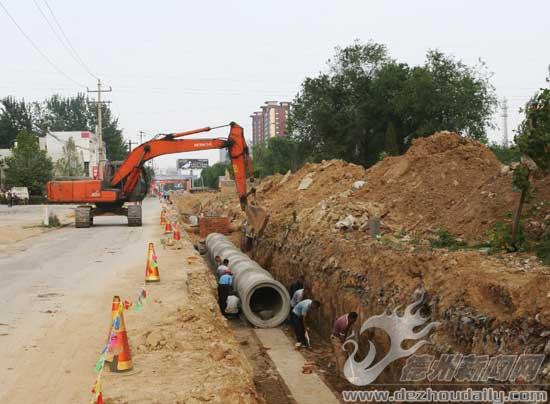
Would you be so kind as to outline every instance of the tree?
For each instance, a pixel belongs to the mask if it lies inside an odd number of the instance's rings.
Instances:
[[[541,89],[527,104],[525,110],[526,115],[525,119],[520,126],[515,137],[515,141],[522,156],[521,162],[514,171],[513,180],[513,185],[520,193],[520,198],[513,218],[511,240],[511,246],[517,250],[517,238],[520,220],[524,204],[526,200],[530,195],[533,189],[531,182],[531,177],[535,171],[540,170],[547,173],[550,169],[550,89]]]
[[[226,162],[220,162],[208,167],[201,170],[201,177],[203,181],[205,187],[214,188],[218,188],[218,181],[219,177],[225,175],[226,170],[230,170],[230,164]]]
[[[41,105],[41,113],[36,125],[40,128],[40,133],[44,134],[48,131],[88,131],[97,132],[97,107],[89,103],[85,94],[80,93],[75,96],[69,97],[63,97],[58,95],[54,95],[44,101]],[[113,117],[112,112],[107,104],[102,104],[102,117],[103,139],[105,143],[106,153],[107,159],[113,161],[122,160],[126,157],[127,153],[122,134],[122,130],[118,126],[118,118]]]
[[[86,174],[84,169],[83,158],[80,152],[77,151],[75,142],[71,136],[63,147],[63,157],[58,160],[55,165],[55,174],[59,176],[83,176]]]
[[[438,51],[429,51],[424,65],[412,67],[391,58],[385,46],[371,42],[364,44],[357,42],[343,49],[337,48],[335,57],[328,62],[328,72],[304,80],[302,87],[292,104],[288,125],[289,131],[307,153],[307,159],[318,161],[322,159],[337,158],[368,166],[377,162],[381,153],[400,154],[406,151],[412,138],[429,135],[436,131],[449,130],[460,132],[469,137],[485,141],[485,129],[491,125],[491,117],[497,102],[484,65],[470,67]]]
[[[39,149],[38,139],[24,128],[18,134],[16,140],[16,145],[12,150],[12,156],[6,159],[7,168],[6,171],[6,182],[8,187],[20,186],[24,186],[28,187],[30,193],[34,195],[42,195],[46,182],[51,179],[53,165],[51,160],[46,154],[46,152]]]
[[[305,154],[299,143],[294,139],[287,137],[274,137],[263,143],[253,146],[252,153],[252,158],[254,175],[259,178],[278,173],[283,174],[290,170],[295,171],[305,163],[304,158]]]
[[[7,97],[0,100],[0,148],[10,148],[12,147],[19,132],[24,129],[30,132],[33,130],[33,112],[34,106],[28,104],[23,100],[17,100],[12,97]]]

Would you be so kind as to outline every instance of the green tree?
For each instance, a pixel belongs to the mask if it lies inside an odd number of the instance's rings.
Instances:
[[[438,51],[428,51],[425,65],[410,67],[391,58],[385,46],[371,42],[364,44],[357,42],[343,49],[337,48],[335,57],[328,62],[328,72],[304,80],[300,91],[293,101],[288,124],[289,131],[307,152],[307,158],[316,161],[329,158],[339,158],[368,166],[376,162],[383,151],[389,154],[402,153],[406,150],[412,138],[429,135],[438,130],[450,130],[459,132],[476,139],[485,140],[485,129],[491,125],[491,117],[496,105],[496,98],[484,65],[469,67]]]
[[[0,148],[10,148],[12,147],[19,132],[24,129],[30,132],[33,130],[33,126],[34,110],[36,106],[26,103],[23,99],[17,100],[12,97],[5,97],[0,102]]]
[[[220,162],[208,167],[201,170],[201,177],[203,181],[205,187],[214,188],[218,188],[218,183],[219,177],[225,175],[226,170],[230,170],[230,164],[225,162]]]
[[[34,195],[42,195],[46,182],[51,179],[53,165],[51,160],[46,154],[46,152],[39,149],[38,139],[24,128],[18,134],[16,140],[16,145],[12,150],[12,156],[6,159],[7,168],[6,171],[6,182],[8,187],[20,186],[24,186],[28,187],[30,193]]]
[[[504,164],[510,165],[510,164],[515,162],[519,162],[521,157],[520,152],[517,146],[515,145],[508,146],[504,146],[496,144],[491,144],[489,147],[498,159]]]
[[[40,129],[40,132],[44,134],[48,131],[80,131],[84,130],[88,131],[97,132],[97,108],[94,104],[90,104],[85,94],[80,93],[75,96],[67,97],[63,97],[59,95],[54,95],[44,101],[41,105],[41,112],[40,116],[37,120],[37,125]],[[118,126],[118,119],[113,116],[112,112],[107,104],[102,104],[102,117],[103,139],[105,143],[107,159],[113,161],[122,160],[126,157],[127,153],[122,134],[122,130]]]
[[[287,137],[274,137],[263,143],[253,146],[252,153],[252,164],[255,177],[263,177],[277,173],[283,174],[290,170],[295,171],[304,164],[304,160],[305,154],[299,142],[294,139]]]
[[[534,172],[539,170],[547,173],[550,169],[550,89],[541,89],[528,103],[525,108],[526,117],[520,126],[515,137],[515,141],[522,156],[521,162],[514,171],[513,180],[514,188],[520,192],[520,197],[517,208],[514,213],[511,238],[511,244],[514,249],[518,249],[517,242],[517,238],[523,207],[525,202],[529,197],[533,189],[531,178]]]
[[[55,164],[55,174],[59,176],[82,176],[86,175],[84,167],[83,160],[81,153],[77,151],[76,145],[73,138],[71,136],[63,147],[63,157],[58,160]]]

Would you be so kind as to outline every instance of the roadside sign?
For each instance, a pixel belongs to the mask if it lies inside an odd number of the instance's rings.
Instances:
[[[177,168],[180,169],[203,169],[208,167],[209,165],[209,160],[207,159],[178,159],[177,162]]]

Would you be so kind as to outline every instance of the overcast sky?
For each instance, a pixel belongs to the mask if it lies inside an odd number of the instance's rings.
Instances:
[[[521,119],[518,110],[538,88],[545,85],[550,59],[550,1],[471,0],[315,1],[244,1],[182,1],[101,0],[89,1],[47,0],[74,47],[92,72],[114,89],[108,96],[126,137],[136,141],[140,130],[150,134],[223,124],[233,120],[244,126],[247,137],[251,136],[250,114],[266,100],[290,101],[299,89],[302,80],[324,69],[336,46],[346,46],[356,39],[386,44],[392,56],[411,65],[423,63],[427,49],[437,48],[472,65],[483,59],[494,76],[492,80],[499,98],[508,97],[510,109],[510,135]],[[46,56],[83,88],[56,72],[23,37],[0,8],[0,96],[13,95],[30,101],[43,99],[54,93],[69,95],[95,86],[95,79],[70,57],[44,20],[35,3],[48,15],[44,0],[0,0]],[[175,156],[159,158],[161,166],[175,166]],[[204,152],[188,156],[217,158],[218,152]],[[501,131],[490,131],[491,140],[501,140]],[[216,137],[226,137],[227,130],[223,129],[210,134]],[[495,116],[495,123],[502,127],[500,113]]]

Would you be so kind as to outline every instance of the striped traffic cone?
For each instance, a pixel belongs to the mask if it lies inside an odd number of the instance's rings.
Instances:
[[[154,250],[154,244],[149,242],[147,257],[145,277],[145,282],[156,282],[160,281],[160,276],[158,266],[157,258],[156,254]]]
[[[165,228],[164,233],[167,234],[171,233],[172,232],[172,228],[171,224],[169,220],[167,220],[165,224]]]
[[[124,312],[124,306],[119,296],[114,296],[112,304],[112,321],[111,328],[109,335],[108,349],[106,355],[105,361],[110,363],[110,370],[113,372],[123,372],[131,370],[133,367],[128,339],[125,324],[123,312]]]

